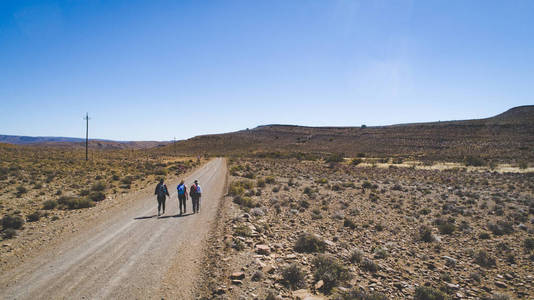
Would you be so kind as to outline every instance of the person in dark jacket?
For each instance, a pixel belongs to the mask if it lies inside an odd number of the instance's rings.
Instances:
[[[195,180],[193,185],[191,186],[190,191],[190,195],[192,199],[193,209],[193,213],[198,213],[199,211],[200,202],[201,194],[201,190],[200,185],[199,185],[197,180]]]
[[[170,196],[168,192],[168,190],[165,184],[163,179],[160,179],[160,181],[157,185],[155,191],[155,195],[157,195],[158,207],[158,216],[160,216],[160,211],[162,207],[163,214],[165,214],[165,206],[166,196]]]

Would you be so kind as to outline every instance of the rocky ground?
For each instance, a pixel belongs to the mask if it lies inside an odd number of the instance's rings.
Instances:
[[[213,231],[209,244],[204,284],[198,297],[222,299],[407,299],[528,299],[534,297],[534,173],[497,173],[490,170],[473,172],[460,168],[445,170],[428,170],[412,168],[357,166],[346,162],[300,161],[293,159],[236,159],[230,160],[229,192],[219,213],[217,229]]]

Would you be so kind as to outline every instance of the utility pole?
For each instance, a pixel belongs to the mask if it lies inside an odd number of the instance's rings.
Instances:
[[[174,137],[173,140],[173,145],[174,155],[176,155],[176,137]]]
[[[88,122],[89,120],[88,113],[86,113],[86,117],[85,115],[84,120],[86,120],[86,141],[85,145],[86,151],[86,161],[88,161]]]

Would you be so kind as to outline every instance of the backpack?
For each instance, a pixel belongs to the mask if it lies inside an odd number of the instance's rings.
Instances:
[[[158,192],[158,197],[164,197],[167,193],[166,187],[163,183],[162,185],[160,185]]]
[[[190,189],[190,196],[192,197],[196,196],[196,186],[194,185],[192,185]]]
[[[180,195],[184,195],[185,193],[185,185],[181,184],[177,186],[178,194]]]

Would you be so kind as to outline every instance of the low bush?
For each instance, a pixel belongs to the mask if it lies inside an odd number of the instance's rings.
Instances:
[[[10,239],[16,236],[17,234],[16,230],[12,228],[7,228],[2,231],[2,235],[3,239]]]
[[[326,248],[326,243],[319,237],[315,235],[307,233],[303,233],[305,234],[300,235],[297,240],[294,246],[294,250],[298,252],[312,253],[317,252],[324,252]]]
[[[282,283],[287,287],[291,289],[296,289],[301,288],[305,286],[305,275],[304,273],[298,265],[294,263],[287,267],[282,270]]]
[[[2,226],[4,230],[7,229],[20,229],[24,226],[24,222],[23,218],[17,215],[13,215],[7,214],[2,218]]]
[[[360,264],[360,268],[364,270],[369,272],[374,273],[378,271],[378,265],[371,260],[367,258],[364,258]]]
[[[314,279],[318,281],[322,280],[324,284],[323,288],[327,293],[340,282],[347,280],[351,278],[350,272],[337,261],[334,257],[326,255],[318,255],[312,262],[314,269]]]
[[[103,191],[107,188],[106,187],[105,183],[101,182],[96,182],[96,183],[92,185],[91,190],[94,191]]]
[[[351,164],[355,166],[358,165],[364,161],[360,158],[354,158],[353,160],[352,158]]]
[[[43,202],[43,209],[48,210],[50,210],[56,208],[58,204],[56,200],[47,200]]]
[[[344,221],[344,227],[349,227],[351,229],[355,229],[357,227],[354,221],[348,218],[345,218]]]
[[[453,223],[446,222],[439,225],[438,224],[438,228],[441,234],[451,234],[455,231],[456,227],[455,226]]]
[[[100,201],[105,200],[106,196],[105,195],[102,191],[94,191],[89,194],[89,199],[95,202],[99,202]]]
[[[362,251],[358,249],[354,249],[350,254],[349,257],[349,261],[354,264],[355,263],[360,263],[362,259],[364,254],[363,251]]]
[[[480,250],[475,254],[474,261],[479,265],[483,267],[490,267],[495,266],[496,263],[495,258],[491,257],[485,250]]]
[[[467,166],[483,166],[485,165],[485,161],[481,158],[477,156],[467,156],[464,160],[464,164]]]
[[[524,242],[524,248],[528,251],[533,250],[534,248],[534,238],[526,238]]]
[[[424,286],[420,286],[416,288],[415,293],[414,300],[444,300],[448,299],[447,295],[439,290],[434,288]]]
[[[488,228],[494,235],[499,236],[507,234],[510,234],[514,232],[513,225],[511,222],[507,222],[502,220],[500,220],[495,223],[490,223],[488,224]]]
[[[332,298],[335,300],[388,300],[388,297],[386,295],[379,292],[373,291],[369,291],[371,292],[361,290],[358,288],[354,288],[349,290],[344,290],[338,291],[338,293]]]
[[[60,208],[65,209],[78,209],[87,208],[91,207],[95,205],[94,202],[89,199],[85,198],[80,198],[69,196],[62,196],[57,201]]]
[[[272,184],[276,183],[275,177],[271,176],[268,176],[265,178],[265,182],[268,184]]]
[[[40,212],[38,211],[36,211],[28,215],[27,216],[26,218],[28,222],[34,222],[39,220],[41,216]]]
[[[426,225],[422,225],[419,229],[418,235],[418,239],[421,241],[426,242],[433,242],[434,240],[434,238],[432,234],[432,231],[430,227]]]

